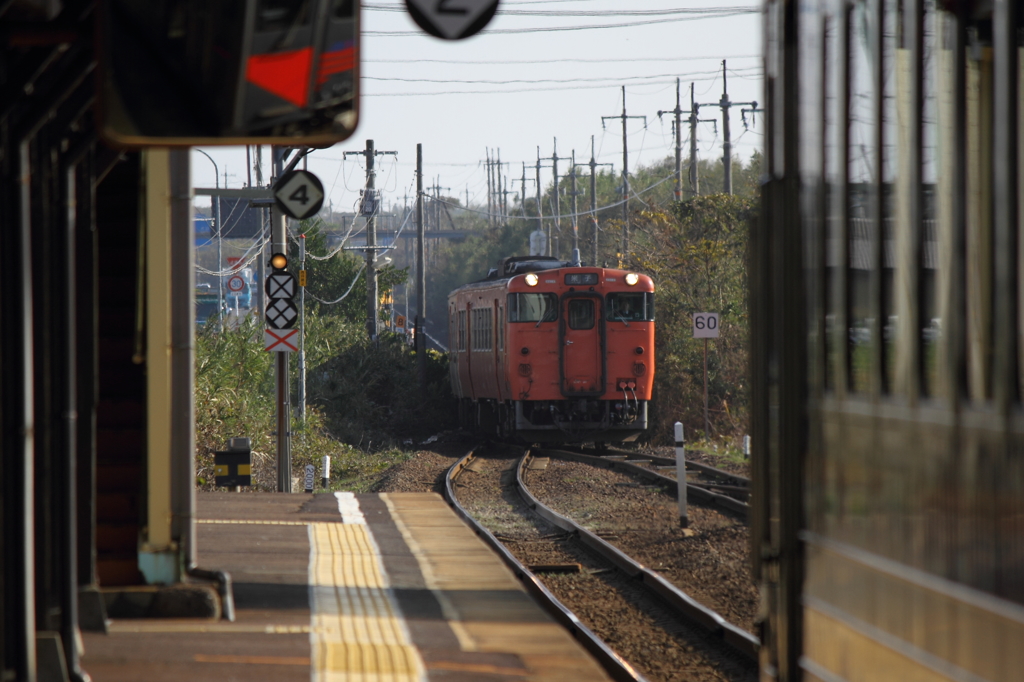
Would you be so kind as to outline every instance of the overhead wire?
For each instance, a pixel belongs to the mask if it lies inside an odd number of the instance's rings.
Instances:
[[[638,21],[593,25],[561,26],[497,29],[487,29],[480,31],[478,35],[516,34],[554,32],[573,32],[577,31],[635,27],[639,26],[729,17],[760,13],[760,9],[752,8],[728,9],[714,13],[706,13]],[[382,37],[423,37],[424,33],[420,31],[369,31],[362,31],[362,35],[370,35]]]
[[[465,60],[431,59],[365,59],[361,63],[388,63],[403,64],[436,63],[471,66],[482,65],[515,65],[565,63],[621,63],[644,62],[662,62],[704,60],[713,60],[719,63],[723,60],[760,59],[763,55],[733,55],[726,56],[647,57],[641,58],[561,58],[530,60],[479,60],[470,62]]]

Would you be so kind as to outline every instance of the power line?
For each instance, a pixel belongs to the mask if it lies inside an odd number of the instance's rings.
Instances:
[[[571,86],[567,85],[547,88],[522,88],[495,90],[453,90],[414,92],[390,93],[361,93],[361,97],[389,97],[422,96],[455,95],[465,94],[472,95],[507,94],[560,91],[571,90],[600,89],[609,87],[608,83],[589,85]],[[709,77],[690,78],[695,81],[712,81],[712,86],[718,77]],[[670,83],[647,83],[642,85],[663,84],[667,86],[674,85],[674,81]],[[760,73],[755,76],[746,76],[745,79],[755,79],[760,80]],[[622,78],[612,80],[622,81]]]
[[[611,17],[698,15],[731,12],[753,13],[760,12],[760,8],[747,5],[728,7],[704,7],[661,9],[619,10],[531,10],[498,8],[496,15],[546,17]],[[405,13],[409,10],[403,5],[364,3],[361,8],[371,11],[394,12]]]
[[[638,26],[730,17],[759,13],[760,9],[742,9],[715,13],[656,19],[631,22],[623,22],[612,24],[547,27],[513,28],[507,29],[492,29],[480,31],[478,35],[515,34],[550,32],[571,32],[587,30],[634,27]],[[385,37],[424,37],[424,33],[420,31],[363,31],[361,35],[371,35]]]
[[[568,58],[525,60],[480,60],[469,62],[462,60],[430,59],[418,59],[414,60],[402,59],[364,59],[362,63],[398,63],[402,64],[435,63],[452,64],[472,66],[479,65],[512,65],[535,64],[568,63],[615,63],[638,62],[662,62],[704,60],[715,60],[719,62],[723,59],[735,60],[742,59],[761,59],[762,55],[756,54],[754,55],[730,55],[714,57],[698,56],[676,57],[657,57],[617,59],[613,58]]]
[[[362,76],[362,80],[393,82],[481,84],[496,85],[503,85],[527,83],[565,83],[614,81],[618,82],[636,80],[684,77],[688,78],[697,75],[716,75],[721,72],[717,70],[699,71],[677,74],[659,74],[644,76],[637,76],[621,77],[615,76],[588,78],[549,79],[519,79],[499,80],[477,79],[441,79]],[[761,67],[757,66],[739,70],[746,72],[755,71],[760,73]]]

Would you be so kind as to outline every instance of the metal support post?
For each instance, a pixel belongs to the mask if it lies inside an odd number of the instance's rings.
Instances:
[[[372,341],[377,339],[379,327],[379,296],[376,263],[377,250],[376,237],[376,217],[370,215],[367,219],[366,256],[367,297],[366,305],[367,315],[366,323],[368,336]],[[375,151],[374,140],[366,140],[366,145],[364,151],[343,151],[343,158],[353,155],[363,155],[366,162],[366,184],[365,191],[372,193],[375,189],[375,157],[388,154],[397,156],[397,152],[391,151]]]
[[[425,399],[427,392],[427,372],[425,335],[423,334],[422,327],[426,319],[426,296],[425,251],[423,173],[423,165],[422,144],[417,143],[416,173],[417,183],[416,208],[417,236],[417,263],[416,284],[418,292],[417,308],[417,316],[414,339],[417,358],[419,381],[422,393]]]
[[[292,493],[292,471],[290,453],[290,415],[289,360],[287,353],[276,353],[276,403],[277,407],[276,426],[276,434],[277,488],[278,492]],[[271,228],[272,253],[287,253],[287,216],[274,206],[271,210],[272,221]],[[275,175],[278,179],[283,170],[283,148],[272,148]]]
[[[628,252],[629,236],[629,200],[630,190],[629,185],[628,160],[627,119],[632,118],[643,118],[645,129],[647,124],[645,116],[628,116],[626,106],[625,87],[622,86],[623,107],[622,114],[617,116],[602,116],[602,127],[606,119],[621,119],[622,123],[623,153],[623,179],[622,192],[623,220],[620,259],[626,258]]]
[[[719,101],[706,106],[718,106],[722,109],[723,125],[723,162],[724,176],[723,191],[727,194],[732,194],[731,157],[730,112],[731,106],[751,106],[756,109],[758,102],[731,102],[728,97],[726,60],[722,60],[723,93]]]
[[[599,227],[597,215],[597,209],[596,170],[598,166],[611,166],[614,164],[606,163],[597,163],[595,158],[594,141],[593,134],[591,140],[592,152],[589,164],[590,172],[590,213],[593,235],[593,265],[597,267],[599,256]]]
[[[305,285],[306,235],[301,233],[299,242],[300,283],[299,290],[299,347],[297,361],[297,368],[299,372],[297,394],[299,419],[302,425],[305,426],[306,414],[306,375],[304,341],[304,297]]]

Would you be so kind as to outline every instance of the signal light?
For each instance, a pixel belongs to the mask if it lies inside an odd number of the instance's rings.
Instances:
[[[286,255],[282,253],[276,253],[271,256],[270,264],[274,271],[282,271],[286,269],[288,265],[288,260]]]

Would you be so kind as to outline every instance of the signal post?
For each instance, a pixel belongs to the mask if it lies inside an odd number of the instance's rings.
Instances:
[[[293,299],[298,289],[298,282],[288,269],[287,246],[287,217],[301,220],[316,214],[322,206],[324,195],[322,184],[314,175],[304,170],[288,170],[283,173],[283,155],[275,154],[275,170],[278,176],[273,188],[275,201],[273,211],[271,273],[264,284],[267,300],[266,311],[265,350],[278,353],[276,364],[277,386],[277,492],[292,492],[290,448],[290,413],[289,352],[298,351],[300,330],[294,329],[300,315]],[[297,155],[289,166],[294,167]]]

